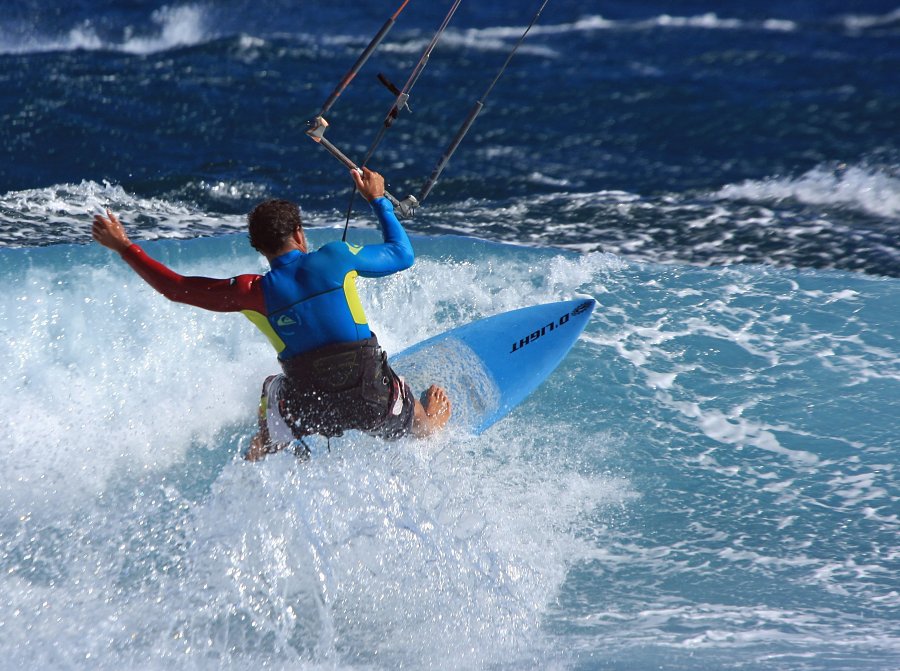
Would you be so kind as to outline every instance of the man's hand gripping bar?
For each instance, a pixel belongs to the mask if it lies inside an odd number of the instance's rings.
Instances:
[[[321,146],[346,167],[361,173],[361,168],[324,136],[329,124],[322,116],[318,116],[310,123],[306,133],[310,138]],[[385,190],[385,197],[392,203],[398,216],[402,219],[412,218],[420,202],[411,194],[401,201]]]

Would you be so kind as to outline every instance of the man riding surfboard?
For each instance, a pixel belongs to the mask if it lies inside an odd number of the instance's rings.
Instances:
[[[342,242],[332,242],[315,251],[309,252],[298,205],[284,200],[268,200],[259,204],[248,216],[250,243],[270,262],[271,270],[264,275],[246,274],[227,279],[182,276],[147,255],[139,246],[131,242],[118,218],[110,212],[94,217],[92,236],[100,244],[120,254],[138,275],[170,300],[218,312],[241,312],[264,333],[276,350],[283,373],[265,379],[259,411],[259,429],[244,457],[253,461],[310,435],[337,436],[351,428],[390,440],[409,434],[424,438],[445,426],[451,414],[451,403],[443,389],[433,384],[423,395],[423,402],[415,399],[407,383],[392,370],[367,322],[355,285],[355,277],[382,277],[408,268],[415,262],[412,247],[385,194],[383,176],[366,168],[350,172],[358,190],[369,201],[382,229],[383,243],[361,247]]]

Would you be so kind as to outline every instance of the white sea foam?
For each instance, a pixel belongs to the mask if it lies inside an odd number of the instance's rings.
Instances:
[[[885,26],[900,26],[900,7],[885,14],[851,14],[840,17],[839,21],[849,32],[859,32],[874,28],[879,28]]]
[[[706,13],[706,14],[687,17],[665,15],[661,15],[648,20],[638,25],[657,27],[673,27],[678,28],[687,27],[691,28],[722,29],[732,30],[747,25],[739,19],[732,19],[720,18],[716,13]]]
[[[806,266],[814,257],[816,265],[889,274],[895,273],[900,251],[895,243],[895,222],[847,220],[846,209],[896,219],[900,205],[900,186],[893,168],[844,168],[830,172],[824,167],[799,178],[760,180],[728,185],[712,193],[678,193],[644,196],[638,193],[611,190],[595,191],[571,190],[532,194],[502,201],[472,199],[458,202],[448,216],[432,218],[426,209],[420,218],[435,232],[463,232],[478,236],[486,230],[495,238],[514,240],[516,244],[564,247],[584,252],[601,250],[648,262],[711,265],[754,263]]]
[[[216,37],[207,25],[205,9],[201,5],[190,4],[174,6],[164,6],[154,11],[150,16],[151,26],[126,26],[120,40],[101,37],[95,25],[89,20],[71,28],[64,36],[34,36],[24,39],[0,35],[0,53],[29,53],[55,51],[93,50],[115,51],[133,54],[149,54],[205,42]]]
[[[0,35],[0,53],[28,53],[50,51],[105,50],[136,54],[149,54],[203,43],[219,37],[208,19],[208,8],[194,3],[182,5],[165,5],[150,14],[151,31],[147,26],[126,26],[119,40],[100,35],[94,23],[89,20],[72,27],[62,36],[35,36],[24,38]],[[588,15],[567,23],[537,23],[528,34],[533,37],[588,33],[601,30],[695,29],[722,30],[757,30],[781,32],[795,31],[799,27],[794,21],[782,19],[747,20],[719,17],[715,12],[690,16],[676,16],[665,14],[638,20],[609,20],[600,15]],[[466,29],[451,26],[444,34],[442,44],[452,48],[462,48],[488,52],[509,50],[525,29],[525,24],[518,26],[496,26]],[[357,35],[326,35],[301,33],[290,36],[305,42],[355,47],[365,43],[365,37]],[[411,37],[397,39],[396,35],[382,46],[383,50],[401,53],[416,53],[424,49],[431,36]],[[893,13],[881,17],[863,16],[848,16],[842,20],[850,31],[893,22]],[[520,53],[555,59],[560,53],[551,47],[526,41],[520,48]],[[265,42],[261,37],[241,36],[241,46],[245,49],[262,46]]]
[[[16,462],[24,462],[35,444],[41,446],[31,467],[3,492],[12,508],[42,496],[33,478],[38,478],[48,487],[61,488],[71,472],[83,472],[71,487],[77,496],[99,492],[125,463],[131,471],[166,468],[184,457],[194,444],[207,445],[221,437],[217,433],[252,416],[259,381],[273,366],[268,347],[246,320],[232,315],[209,314],[166,301],[98,246],[91,251],[112,263],[108,268],[60,260],[50,265],[39,260],[67,254],[64,248],[50,249],[29,266],[0,304],[3,328],[2,373],[10,392],[2,397],[1,417],[17,420],[7,428],[7,447]],[[618,259],[597,253],[571,261],[555,260],[545,282],[525,296],[507,276],[483,265],[420,258],[413,270],[377,281],[360,280],[360,292],[370,320],[387,350],[394,353],[437,332],[480,316],[572,296],[579,286],[591,287],[598,272],[619,267]],[[179,272],[227,278],[241,272],[262,272],[265,265],[247,245],[222,241],[239,250],[237,258],[174,264]],[[396,305],[414,302],[434,308],[409,313],[401,329],[394,328]],[[526,277],[543,278],[543,265],[515,269]],[[449,271],[456,282],[440,281]],[[73,247],[75,257],[89,253]],[[436,323],[433,311],[445,316]]]
[[[147,54],[200,43],[208,40],[213,36],[207,31],[203,7],[196,5],[174,6],[176,7],[165,6],[153,12],[151,19],[159,29],[157,34],[147,37],[127,34],[123,43],[115,49],[136,54]]]
[[[609,254],[576,255],[492,245],[459,238],[415,238],[418,262],[410,271],[360,283],[361,299],[389,352],[476,317],[581,293],[601,299],[585,340],[521,412],[479,437],[446,434],[433,441],[391,444],[349,436],[305,466],[284,454],[252,466],[230,460],[252,430],[259,380],[275,366],[271,350],[245,319],[169,304],[102,250],[60,247],[33,251],[0,303],[0,375],[7,383],[0,410],[11,463],[2,480],[0,600],[19,613],[5,621],[0,650],[18,668],[53,668],[63,648],[73,668],[118,669],[149,657],[143,668],[315,668],[427,666],[431,668],[552,668],[559,647],[603,648],[612,655],[650,641],[667,653],[727,655],[736,648],[824,650],[834,638],[871,658],[900,649],[888,619],[873,614],[899,603],[888,569],[896,555],[895,471],[884,452],[886,378],[850,387],[816,356],[825,346],[878,368],[892,348],[892,331],[874,315],[890,283],[862,278],[753,269],[707,270],[635,266]],[[178,271],[220,276],[263,269],[257,255],[227,239],[162,244]],[[856,393],[872,412],[874,432],[853,436],[841,417]],[[750,584],[790,586],[799,610],[782,609],[763,589],[743,597]],[[738,591],[697,600],[691,586],[696,579],[734,583]],[[689,582],[672,596],[655,585]],[[25,259],[24,250],[3,250],[6,259]],[[397,321],[397,306],[417,305]],[[333,234],[312,230],[313,244]],[[585,607],[553,605],[568,599]]]
[[[770,370],[813,370],[834,380],[849,395],[852,388],[873,381],[897,384],[898,354],[876,344],[879,338],[868,338],[869,327],[854,322],[854,334],[831,333],[829,329],[835,319],[853,314],[862,296],[857,288],[822,290],[797,283],[784,290],[801,302],[822,307],[812,312],[767,308],[767,288],[758,293],[758,278],[739,273],[722,275],[716,283],[715,296],[707,296],[698,283],[688,283],[689,289],[675,291],[686,307],[674,322],[670,320],[671,305],[657,312],[649,299],[657,290],[637,291],[648,317],[638,323],[620,323],[625,313],[615,309],[615,282],[605,283],[604,306],[598,313],[612,326],[586,334],[586,341],[607,350],[640,374],[648,393],[660,404],[677,413],[709,440],[741,450],[750,447],[772,455],[777,462],[791,464],[791,473],[816,472],[830,467],[820,451],[828,444],[843,444],[845,449],[861,450],[861,445],[842,436],[837,424],[825,433],[807,428],[807,419],[801,415],[775,420],[768,391],[761,398],[751,394],[738,402],[723,402],[730,384],[744,385],[743,373],[729,379],[734,369],[755,371],[751,376],[757,383],[768,378]],[[870,499],[886,505],[884,482],[875,483],[874,470],[850,478],[832,480],[832,494],[856,509]],[[743,472],[730,457],[716,459],[711,449],[697,457],[700,466],[732,478]],[[790,502],[795,495],[790,477],[776,483],[767,482],[762,489]],[[756,407],[764,398],[771,414],[761,416]],[[881,323],[878,313],[872,313],[873,324]],[[771,481],[773,474],[753,476]],[[789,394],[784,401],[796,402]]]
[[[143,213],[158,217],[162,229],[177,229],[179,224],[196,212],[185,206],[158,198],[143,199],[128,193],[120,186],[104,182],[83,181],[79,184],[63,184],[47,187],[6,193],[0,199],[0,225],[5,223],[11,226],[32,222],[36,226],[51,226],[62,241],[72,236],[88,236],[93,215],[104,212],[108,207],[127,215]],[[29,244],[29,237],[26,230],[22,236],[22,244]]]
[[[0,398],[2,416],[15,419],[4,433],[10,458],[30,466],[19,470],[16,480],[3,488],[4,505],[34,510],[35,501],[45,500],[50,511],[75,497],[96,495],[118,471],[138,473],[144,468],[163,469],[183,458],[191,444],[212,445],[223,426],[244,421],[254,405],[258,377],[266,371],[252,330],[240,320],[226,324],[221,315],[200,315],[163,300],[118,263],[108,269],[62,264],[56,270],[39,264],[19,277],[14,288],[4,294],[0,311],[6,336],[2,341],[3,376],[8,391]],[[198,263],[195,272],[228,276],[228,269]],[[196,366],[199,358],[216,365]]]
[[[528,175],[528,180],[536,184],[551,186],[561,188],[571,186],[570,180],[563,178],[553,178],[537,171],[534,171]]]
[[[105,182],[85,181],[77,184],[60,184],[47,187],[10,192],[0,195],[0,232],[5,246],[25,246],[63,242],[89,242],[92,217],[108,208],[128,224],[135,240],[162,238],[191,238],[199,236],[246,231],[246,218],[241,215],[216,215],[174,199],[156,197],[146,198],[127,192],[121,186]],[[200,190],[210,199],[229,203],[246,203],[246,209],[266,195],[265,187],[246,181],[199,182],[186,184],[181,191]],[[314,212],[305,214],[305,221],[313,227],[323,222],[323,215]]]
[[[835,205],[848,206],[868,213],[886,217],[900,217],[900,179],[893,170],[889,171],[861,166],[819,166],[796,178],[774,178],[763,180],[750,180],[737,184],[725,186],[716,193],[718,198],[731,200],[735,199],[755,201],[778,201],[793,199],[803,203],[818,205]]]
[[[507,40],[502,36],[490,36],[483,34],[482,30],[477,29],[459,30],[448,28],[440,42],[441,47],[446,47],[456,49],[466,49],[485,52],[508,52],[514,44],[513,40]],[[427,47],[431,40],[430,36],[423,36],[402,41],[394,40],[386,42],[381,48],[387,52],[400,53],[420,53]],[[518,53],[548,58],[559,58],[559,52],[549,47],[526,42],[519,48]]]
[[[783,19],[771,18],[760,20],[746,20],[720,17],[715,13],[711,13],[689,16],[674,16],[665,14],[643,20],[624,23],[628,26],[639,29],[664,28],[682,28],[716,30],[757,30],[777,32],[791,32],[798,29],[798,24],[793,21]]]
[[[662,15],[640,20],[609,20],[599,15],[585,16],[573,22],[553,24],[537,24],[530,29],[529,37],[552,36],[586,33],[602,30],[643,30],[663,28],[667,29],[680,28],[717,30],[757,30],[779,32],[797,31],[798,25],[792,21],[773,18],[757,21],[723,18],[712,12],[703,15],[683,16]],[[496,26],[472,29],[447,28],[441,44],[455,48],[463,48],[481,51],[508,51],[524,32],[526,26]],[[385,50],[401,53],[416,53],[424,49],[431,37],[423,37],[412,39],[390,41],[383,46]],[[525,41],[519,52],[549,58],[559,57],[559,53],[550,47]]]
[[[657,28],[693,28],[730,30],[743,29],[753,29],[783,32],[796,30],[798,26],[794,21],[772,18],[761,20],[745,20],[719,17],[715,12],[700,15],[688,16],[674,16],[666,14],[635,20],[611,20],[599,15],[585,16],[573,22],[559,23],[538,23],[531,28],[529,35],[564,35],[578,33],[587,33],[600,30],[643,30]],[[468,29],[464,33],[470,41],[485,40],[518,40],[527,26],[494,26],[476,29]],[[447,33],[453,32],[452,27]]]
[[[2,507],[0,600],[17,613],[5,622],[0,651],[20,668],[55,667],[61,645],[73,668],[118,669],[142,658],[142,668],[244,668],[264,660],[273,668],[342,668],[346,651],[384,667],[420,665],[441,669],[523,666],[554,653],[541,630],[543,615],[565,581],[570,564],[586,554],[585,542],[574,534],[580,519],[634,498],[628,481],[585,466],[609,449],[607,434],[573,434],[569,421],[553,424],[552,413],[497,425],[481,437],[445,435],[433,441],[386,443],[350,435],[309,465],[283,454],[253,466],[230,460],[252,429],[260,379],[276,367],[270,347],[239,315],[216,315],[167,302],[104,250],[58,247],[34,252],[19,280],[0,300],[0,376],[6,382],[0,404],[9,459],[0,488]],[[392,351],[432,330],[512,307],[569,297],[579,282],[587,288],[613,264],[603,255],[554,262],[550,281],[542,281],[544,266],[508,259],[489,264],[443,258],[422,241],[420,260],[411,271],[359,284],[370,319]],[[182,272],[221,276],[263,269],[257,255],[224,239],[164,245],[174,256],[168,262]],[[412,303],[419,307],[397,321],[397,306]],[[537,281],[526,295],[509,284]],[[8,258],[25,259],[24,250],[4,250]]]
[[[554,35],[593,31],[603,29],[609,29],[616,26],[617,22],[608,20],[600,15],[584,17],[574,22],[557,24],[537,23],[531,29],[528,35]],[[499,26],[476,29],[472,29],[468,31],[471,35],[485,38],[518,39],[527,27],[523,26]]]

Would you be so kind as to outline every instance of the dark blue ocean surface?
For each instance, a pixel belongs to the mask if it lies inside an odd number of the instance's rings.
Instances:
[[[586,3],[560,0],[550,4],[412,228],[424,232],[464,232],[488,239],[606,251],[644,260],[709,264],[754,263],[846,269],[891,276],[900,275],[900,175],[900,10],[890,2],[775,2],[736,7],[707,2],[669,3]],[[180,204],[209,215],[242,213],[261,196],[279,195],[297,199],[311,215],[334,219],[346,208],[347,188],[342,168],[304,136],[306,123],[394,7],[386,2],[58,3],[18,3],[0,20],[0,132],[6,156],[0,167],[0,243],[30,245],[84,238],[84,229],[22,232],[18,192],[54,187],[72,207],[85,199],[77,185],[118,185],[130,196]],[[412,114],[401,117],[372,161],[400,195],[417,192],[452,134],[499,67],[538,3],[464,3],[412,94]],[[444,14],[443,4],[410,3],[386,43],[329,114],[329,137],[353,157],[361,157],[391,104],[390,94],[375,79],[378,71],[401,84]],[[30,197],[29,219],[50,224],[60,209],[44,212]],[[139,223],[153,236],[155,214],[150,207]]]
[[[300,201],[314,246],[339,237],[350,193],[347,171],[305,135],[306,124],[400,0],[158,2],[5,2],[0,18],[0,361],[0,410],[7,464],[0,479],[0,653],[9,668],[136,669],[840,669],[894,671],[900,664],[900,6],[893,2],[584,2],[551,0],[424,206],[409,223],[418,262],[407,272],[359,285],[369,319],[389,353],[476,318],[524,306],[588,295],[599,300],[592,322],[559,370],[511,416],[478,437],[450,433],[432,441],[387,444],[350,434],[308,465],[283,454],[251,466],[237,456],[253,432],[260,382],[278,367],[266,342],[241,316],[207,313],[165,301],[90,237],[91,216],[109,206],[149,252],[183,273],[224,277],[267,269],[245,240],[245,214],[260,198],[287,197]],[[467,112],[493,78],[540,3],[464,0],[402,113],[371,161],[398,196],[417,192]],[[411,0],[388,38],[329,113],[328,137],[356,160],[361,158],[393,101],[377,72],[401,86],[451,3]],[[350,240],[375,240],[371,214],[357,201]]]

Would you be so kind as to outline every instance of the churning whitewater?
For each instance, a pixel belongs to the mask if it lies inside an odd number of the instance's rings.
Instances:
[[[169,303],[89,237],[92,216],[110,207],[147,251],[182,274],[226,277],[268,269],[246,240],[246,213],[262,199],[281,196],[299,201],[313,247],[340,238],[349,189],[346,171],[305,137],[306,123],[399,2],[102,2],[19,3],[0,16],[0,283],[0,421],[7,456],[0,480],[0,656],[3,668],[100,669],[748,669],[889,671],[900,667],[900,481],[900,290],[900,16],[895,2],[756,3],[745,8],[704,1],[680,9],[664,3],[550,1],[409,229],[417,259],[410,271],[358,284],[369,320],[389,354],[475,319],[539,303],[590,297],[599,302],[584,334],[554,374],[512,414],[478,437],[453,430],[431,440],[389,443],[350,433],[305,464],[283,453],[251,465],[239,458],[255,429],[261,381],[278,368],[269,345],[245,318]],[[402,114],[370,162],[400,197],[417,191],[541,3],[462,1]],[[328,137],[359,160],[392,102],[376,73],[402,83],[451,5],[410,1],[391,33],[330,111]],[[358,205],[348,235],[355,245],[379,240],[370,213]]]

